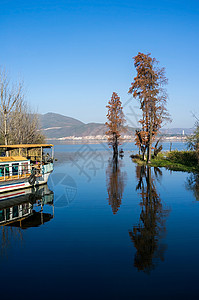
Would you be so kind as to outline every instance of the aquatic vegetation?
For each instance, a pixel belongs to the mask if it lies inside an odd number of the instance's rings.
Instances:
[[[151,161],[148,165],[156,167],[164,167],[171,170],[176,171],[194,172],[198,172],[199,170],[199,166],[196,152],[194,151],[181,151],[176,150],[172,151],[159,153],[157,157],[153,157]],[[141,156],[137,155],[132,155],[131,157],[133,161],[139,165],[142,165],[147,163],[142,161]]]

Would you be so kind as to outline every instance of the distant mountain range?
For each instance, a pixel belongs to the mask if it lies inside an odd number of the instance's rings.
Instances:
[[[89,136],[104,135],[106,130],[105,126],[104,124],[96,123],[92,123],[86,124],[76,119],[54,113],[46,113],[48,114],[40,115],[41,127],[43,131],[47,138],[54,138],[73,137],[71,136],[78,137]]]
[[[47,139],[62,139],[67,138],[65,139],[82,138],[98,138],[100,139],[104,137],[107,129],[104,123],[90,123],[86,124],[76,119],[59,114],[55,113],[47,113],[42,115],[39,115],[40,119],[41,127]],[[184,135],[193,133],[193,129],[181,128],[173,128],[171,129],[162,129],[162,134],[167,135],[177,135],[182,134],[184,129]],[[124,135],[127,136],[134,136],[135,128],[130,127],[128,126],[126,131]]]

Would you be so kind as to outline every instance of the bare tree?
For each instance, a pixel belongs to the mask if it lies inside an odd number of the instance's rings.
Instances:
[[[5,70],[0,69],[0,90],[1,96],[0,105],[1,121],[0,128],[2,137],[4,140],[5,145],[12,144],[37,143],[41,143],[45,141],[45,136],[41,133],[38,114],[35,113],[24,99],[23,89],[23,85],[20,81],[18,84],[12,85],[9,80]]]
[[[0,103],[0,111],[2,119],[2,124],[1,128],[3,137],[4,137],[4,142],[6,146],[8,143],[8,136],[9,132],[8,127],[8,120],[12,111],[17,104],[18,103],[23,99],[23,87],[21,83],[19,82],[18,84],[12,85],[9,80],[5,70],[0,69],[0,98],[1,96]]]
[[[40,131],[40,124],[38,114],[33,111],[32,110],[28,104],[24,100],[20,101],[19,101],[15,107],[15,109],[11,112],[9,126],[10,130],[10,134],[9,141],[13,144],[22,144],[41,143],[45,141],[45,137],[44,136]]]

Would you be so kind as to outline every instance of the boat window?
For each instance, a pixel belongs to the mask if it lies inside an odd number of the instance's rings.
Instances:
[[[14,163],[16,164],[12,164],[12,175],[18,175],[18,173],[19,163]]]
[[[9,165],[0,165],[0,177],[4,176],[4,168],[5,170],[5,176],[8,176],[9,174]]]
[[[24,215],[28,213],[28,209],[29,203],[25,203],[23,204],[22,205],[22,215]]]
[[[11,215],[10,212],[10,208],[7,208],[6,211],[6,220],[10,220]]]
[[[13,216],[14,218],[19,216],[18,210],[18,206],[14,206],[13,209]]]
[[[0,222],[5,220],[5,215],[4,210],[0,210]]]
[[[28,162],[23,163],[21,164],[22,170],[22,174],[27,174],[28,172]]]

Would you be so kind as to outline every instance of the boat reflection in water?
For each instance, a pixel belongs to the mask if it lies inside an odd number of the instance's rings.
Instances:
[[[44,205],[48,204],[49,205],[53,206],[53,201],[54,195],[52,191],[50,191],[47,185],[35,188],[31,188],[3,194],[1,194],[0,199],[1,197],[0,206],[0,226],[5,226],[20,227],[25,230],[26,228],[39,226],[46,222],[50,221],[54,215],[54,209],[52,214],[44,212]],[[39,211],[34,210],[35,207],[40,207]]]
[[[44,213],[44,205],[49,205],[53,207],[54,193],[48,188],[47,184],[36,188],[32,188],[15,191],[1,194],[0,199],[0,226],[6,226],[19,227],[25,229],[31,227],[36,227],[41,225],[46,222],[50,221],[54,216],[54,208],[52,213]],[[39,207],[39,211],[36,210],[36,207]]]
[[[158,168],[154,168],[143,166],[136,166],[136,172],[138,183],[136,189],[140,191],[141,202],[140,203],[141,209],[140,220],[138,225],[133,227],[129,232],[130,237],[137,251],[136,252],[134,260],[134,265],[138,270],[146,273],[150,273],[157,266],[160,261],[164,261],[164,253],[167,247],[162,240],[165,236],[166,232],[166,219],[169,214],[169,209],[163,206],[162,202],[158,193],[156,189],[156,180],[160,181],[159,180],[162,175],[162,171]]]
[[[9,192],[2,194],[1,192],[0,201],[0,220],[1,246],[1,254],[6,254],[9,247],[12,241],[23,240],[23,230],[33,227],[37,227],[45,223],[50,221],[54,216],[54,193],[50,190],[47,185],[39,186],[36,188],[32,188]],[[45,211],[46,207],[50,208],[50,213]]]
[[[122,171],[121,167],[122,163],[121,161],[117,161],[110,159],[108,165],[106,172],[107,189],[109,205],[111,205],[113,214],[117,213],[122,203],[123,194],[127,176],[126,172]]]

